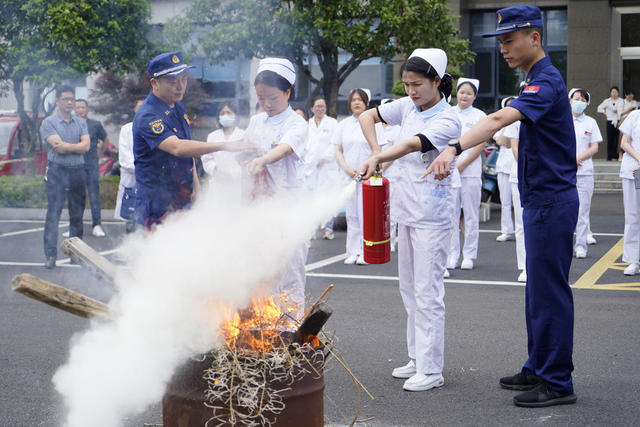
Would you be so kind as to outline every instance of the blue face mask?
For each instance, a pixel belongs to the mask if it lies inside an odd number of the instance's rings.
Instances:
[[[587,102],[577,100],[573,100],[571,104],[572,111],[577,114],[581,114],[585,110],[587,106]]]
[[[230,127],[234,125],[235,121],[235,115],[230,115],[227,114],[219,116],[219,122],[222,127]]]

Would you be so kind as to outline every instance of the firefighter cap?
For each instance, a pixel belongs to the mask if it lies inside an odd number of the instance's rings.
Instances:
[[[181,51],[163,53],[150,60],[147,66],[147,70],[151,78],[156,78],[166,76],[176,76],[181,74],[191,68],[196,68],[193,66],[189,66],[183,63]]]
[[[526,28],[539,27],[543,27],[542,15],[540,10],[538,7],[527,5],[519,5],[501,9],[496,12],[496,19],[497,23],[495,32],[483,35],[483,37],[492,37],[511,32]]]

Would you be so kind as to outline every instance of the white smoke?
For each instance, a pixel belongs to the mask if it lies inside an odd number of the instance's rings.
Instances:
[[[108,305],[115,315],[108,321],[92,321],[91,328],[73,338],[69,361],[56,372],[53,379],[56,389],[63,395],[68,411],[65,425],[69,427],[110,427],[120,425],[123,418],[140,412],[163,397],[166,385],[177,367],[190,357],[210,350],[217,345],[216,333],[223,314],[212,309],[213,302],[223,302],[232,308],[245,306],[257,291],[256,286],[262,279],[275,276],[300,243],[308,239],[319,225],[335,214],[353,192],[356,186],[351,184],[345,188],[306,200],[288,196],[266,199],[244,206],[237,196],[238,188],[207,187],[191,210],[174,214],[151,235],[138,235],[126,241],[123,249],[129,268],[116,277],[117,293]]]

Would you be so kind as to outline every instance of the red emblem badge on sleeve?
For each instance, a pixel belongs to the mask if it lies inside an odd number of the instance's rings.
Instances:
[[[540,86],[527,86],[523,89],[522,93],[536,93],[540,90]]]

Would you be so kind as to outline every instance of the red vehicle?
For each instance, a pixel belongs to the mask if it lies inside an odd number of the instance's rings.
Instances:
[[[20,118],[14,113],[10,114],[0,113],[0,175],[24,175],[32,165],[35,169],[35,173],[39,175],[44,175],[46,169],[47,159],[47,154],[40,139],[33,156],[24,154],[23,145],[23,140],[19,126],[20,122]],[[28,167],[29,163],[33,164]]]

